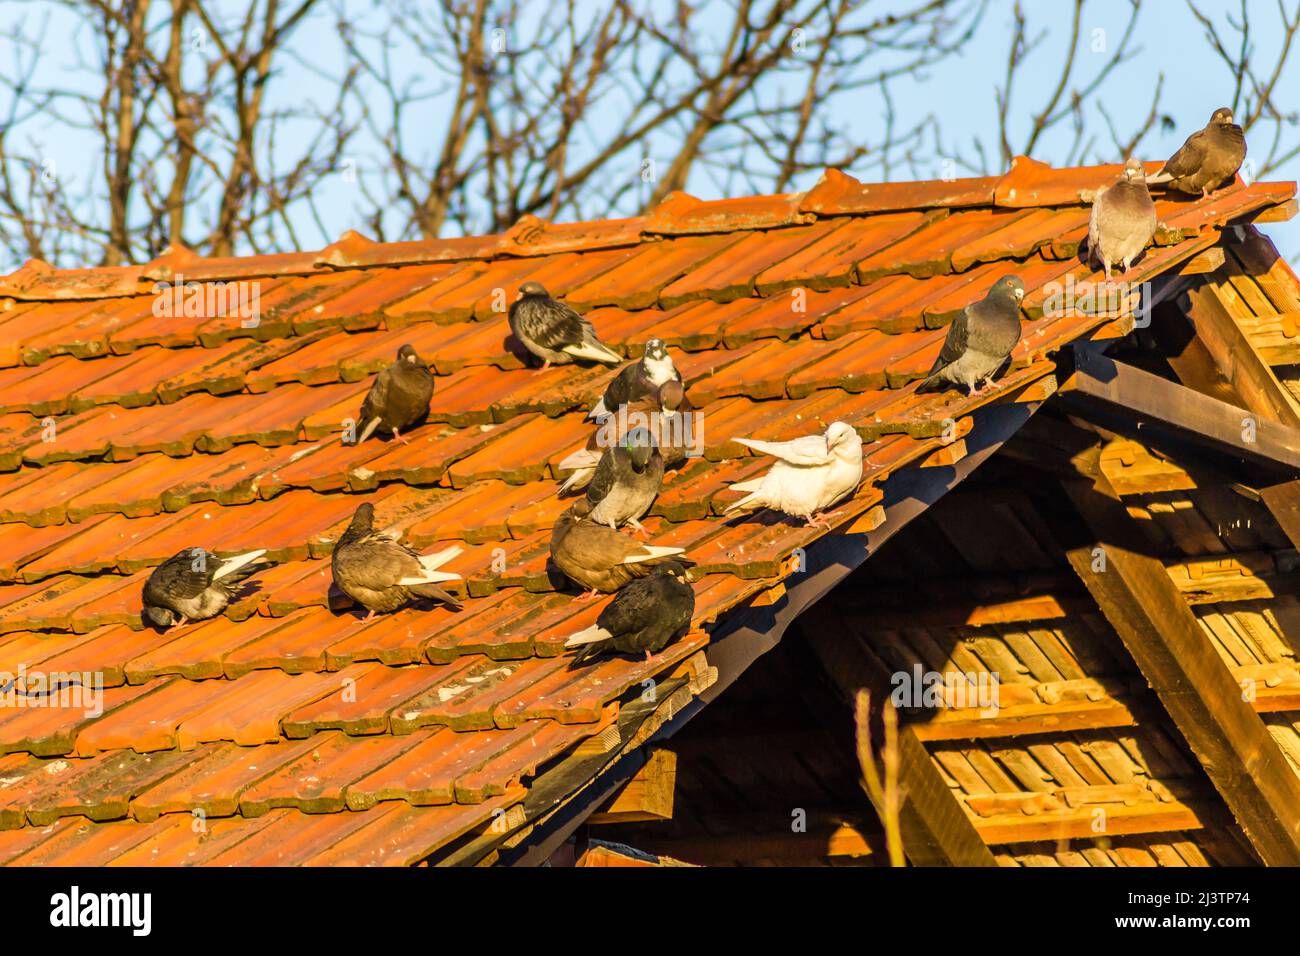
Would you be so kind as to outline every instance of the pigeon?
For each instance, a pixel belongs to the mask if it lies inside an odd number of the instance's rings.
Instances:
[[[1147,180],[1148,184],[1167,184],[1168,188],[1188,194],[1205,196],[1231,182],[1244,161],[1247,149],[1242,128],[1235,124],[1232,112],[1229,108],[1223,107],[1216,110],[1204,128],[1192,134],[1155,175]]]
[[[950,384],[963,386],[973,395],[991,385],[993,376],[1007,360],[1020,338],[1020,318],[1019,305],[1025,295],[1021,279],[1008,274],[997,281],[982,300],[968,305],[951,323],[939,355],[927,376],[917,388],[918,392],[938,391]]]
[[[143,615],[156,626],[174,629],[187,622],[210,619],[222,613],[235,595],[239,584],[253,574],[271,567],[271,562],[262,560],[266,550],[257,550],[223,559],[212,553],[197,547],[183,550],[169,558],[153,570],[143,588]]]
[[[434,555],[421,555],[397,541],[392,531],[378,531],[373,528],[374,507],[366,501],[357,508],[349,526],[334,546],[332,557],[333,580],[342,592],[368,610],[366,622],[377,612],[391,612],[418,598],[435,599],[459,610],[461,603],[440,587],[441,583],[459,579],[460,575],[437,571],[439,567],[462,552],[456,545]]]
[[[724,512],[749,511],[766,507],[806,520],[809,526],[830,526],[821,514],[851,493],[861,480],[863,469],[861,438],[852,426],[838,421],[832,423],[822,435],[810,435],[779,443],[740,438],[734,440],[761,453],[774,456],[779,460],[761,477],[730,485],[731,490],[749,493],[745,497],[728,505]]]
[[[550,556],[556,568],[572,581],[587,590],[582,599],[589,598],[598,592],[611,593],[617,591],[634,579],[645,577],[653,571],[654,566],[684,553],[682,548],[646,545],[589,518],[590,506],[585,499],[580,499],[556,520],[550,544]]]
[[[606,450],[598,463],[587,491],[586,499],[591,506],[590,519],[614,529],[628,523],[639,532],[645,532],[638,520],[648,512],[662,485],[664,462],[648,429],[639,427],[627,433],[620,445]]]
[[[1088,236],[1088,257],[1090,262],[1097,262],[1103,266],[1106,279],[1110,281],[1112,264],[1121,263],[1125,274],[1129,270],[1132,260],[1140,255],[1154,235],[1157,223],[1155,208],[1146,184],[1145,173],[1139,160],[1130,157],[1120,179],[1098,193],[1092,207]]]
[[[619,407],[644,398],[653,396],[669,381],[683,382],[681,377],[668,353],[664,342],[657,337],[646,341],[645,350],[640,360],[625,366],[607,387],[601,400],[590,411],[588,418],[598,421],[615,412]]]
[[[399,433],[424,419],[427,414],[434,386],[434,378],[428,366],[411,345],[405,344],[399,349],[396,361],[378,374],[362,405],[358,420],[361,429],[353,444],[361,444],[379,428],[391,434],[394,440],[408,441]]]
[[[621,364],[622,359],[599,341],[592,324],[565,304],[552,299],[545,288],[539,283],[529,281],[520,286],[520,297],[509,307],[508,320],[512,333],[531,353],[543,361],[541,371],[555,364],[569,364],[578,359],[614,366]]]
[[[572,635],[565,642],[565,648],[579,647],[572,664],[576,665],[600,654],[611,652],[634,654],[643,652],[647,660],[689,629],[695,606],[695,594],[688,581],[687,569],[680,562],[669,560],[655,567],[652,575],[630,582],[599,614],[596,624]]]
[[[608,417],[592,435],[585,446],[560,461],[558,467],[560,471],[570,472],[558,490],[561,495],[571,490],[583,490],[590,483],[601,458],[603,449],[620,443],[627,433],[638,426],[648,429],[667,469],[679,466],[694,452],[696,435],[692,407],[679,380],[669,380],[653,394],[620,407],[618,413]]]

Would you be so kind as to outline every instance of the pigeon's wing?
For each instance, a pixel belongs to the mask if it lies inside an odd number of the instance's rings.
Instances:
[[[825,464],[831,460],[824,435],[810,435],[784,442],[770,442],[741,438],[733,439],[738,443],[762,453],[773,456],[792,465],[803,466],[812,466]]]
[[[1193,174],[1199,170],[1209,155],[1211,143],[1205,130],[1200,130],[1188,137],[1184,144],[1175,152],[1165,164],[1161,172],[1169,174],[1172,178],[1179,178]]]
[[[969,344],[970,332],[970,322],[969,309],[963,309],[954,319],[950,325],[941,350],[930,372],[931,375],[961,358],[966,352]]]
[[[608,449],[601,457],[596,467],[587,491],[587,499],[594,505],[603,500],[615,487],[617,480],[617,471],[615,458],[618,449]]]
[[[552,300],[542,303],[538,303],[534,323],[530,324],[528,331],[536,343],[544,348],[560,352],[566,345],[575,345],[581,343],[586,339],[590,325],[572,309],[564,303]]]
[[[404,579],[422,576],[422,568],[414,552],[399,543],[376,533],[371,533],[358,540],[351,548],[347,565],[347,576],[352,583],[366,589],[383,590],[394,586]]]
[[[210,586],[217,569],[222,565],[217,556],[197,548],[182,551],[168,559],[151,573],[144,590],[144,598],[147,603],[155,604],[162,603],[155,598],[167,597],[172,600],[195,599]]]
[[[361,409],[359,426],[363,426],[373,418],[383,416],[390,399],[390,390],[393,384],[393,374],[390,366],[382,370],[377,376],[366,396]]]
[[[600,614],[597,621],[599,626],[615,636],[626,634],[640,630],[653,620],[660,597],[656,579],[652,577],[635,579],[620,590],[615,598]]]

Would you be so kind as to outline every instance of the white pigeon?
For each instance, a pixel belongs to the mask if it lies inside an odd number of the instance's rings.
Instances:
[[[813,435],[777,443],[740,438],[734,440],[761,453],[774,456],[779,460],[761,477],[730,485],[732,490],[749,493],[744,497],[726,507],[726,513],[754,510],[765,507],[806,519],[810,526],[829,526],[822,513],[850,494],[859,484],[863,472],[862,441],[855,429],[844,422],[833,422],[822,435]]]

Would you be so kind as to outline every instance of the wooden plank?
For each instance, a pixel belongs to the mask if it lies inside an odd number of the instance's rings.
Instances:
[[[676,754],[671,750],[657,748],[642,767],[612,798],[605,807],[588,818],[589,825],[672,820],[677,764]]]
[[[995,860],[975,830],[968,815],[945,782],[915,730],[910,725],[900,724],[898,737],[900,754],[899,781],[903,796],[900,818],[903,848],[911,864],[918,866],[996,866]],[[840,616],[826,601],[808,610],[800,620],[800,627],[829,677],[837,684],[845,701],[852,701],[860,688],[870,688],[874,700],[888,703],[890,681],[873,660],[848,637],[854,633],[853,623]]]
[[[1114,628],[1264,862],[1271,865],[1300,865],[1300,781],[1261,719],[1243,698],[1240,686],[1158,560],[1100,468],[1100,450],[1095,445],[1069,459],[1078,476],[1060,483],[1084,527],[1081,543],[1065,543],[1070,564]],[[1066,438],[1064,444],[1079,440],[1077,434]],[[1062,430],[1078,432],[1063,423]]]

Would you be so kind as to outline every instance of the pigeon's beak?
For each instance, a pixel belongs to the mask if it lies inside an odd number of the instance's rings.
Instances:
[[[1014,292],[1015,297],[1018,302],[1023,300],[1026,291],[1022,288],[1017,288]]]

